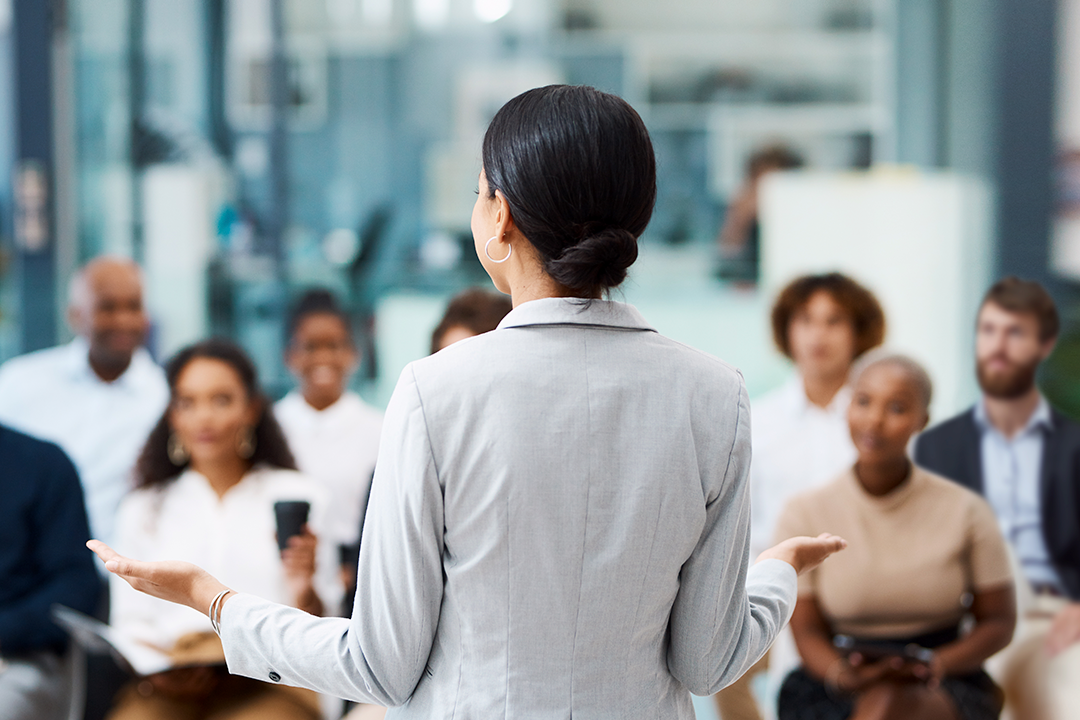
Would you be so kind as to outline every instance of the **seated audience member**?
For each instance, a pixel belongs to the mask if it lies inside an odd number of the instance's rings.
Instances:
[[[58,447],[0,425],[0,557],[0,716],[6,720],[67,720],[71,698],[71,672],[66,654],[67,634],[53,623],[49,611],[54,602],[92,614],[98,597],[98,577],[85,545],[90,536],[78,476],[70,460]]]
[[[910,438],[927,424],[931,382],[922,367],[904,356],[885,355],[867,360],[854,379],[848,424],[858,455],[853,467],[830,483],[790,500],[777,524],[777,538],[829,531],[843,533],[849,550],[799,579],[799,598],[791,623],[803,666],[789,675],[780,691],[779,720],[898,718],[926,720],[991,720],[1001,713],[1000,691],[981,667],[986,659],[1009,643],[1015,623],[1014,593],[1007,549],[990,507],[979,495],[913,465],[906,452]],[[854,649],[847,653],[836,637],[851,638]],[[968,615],[971,629],[959,628]]]
[[[130,488],[132,468],[140,447],[167,403],[168,392],[163,373],[142,347],[148,327],[140,269],[129,260],[103,257],[90,262],[75,275],[70,285],[68,319],[77,336],[70,344],[13,358],[0,367],[0,422],[59,445],[76,465],[83,487],[92,536],[107,541],[112,538],[115,514],[122,497]]]
[[[183,349],[169,362],[166,372],[171,392],[170,406],[150,435],[137,463],[137,489],[124,499],[118,518],[118,550],[139,557],[188,561],[200,565],[232,585],[245,588],[262,597],[321,615],[325,608],[337,608],[341,592],[333,546],[316,538],[324,529],[326,499],[318,485],[297,472],[289,448],[258,385],[255,366],[239,348],[225,340],[210,340]],[[120,633],[169,651],[178,662],[195,661],[204,663],[135,680],[121,692],[109,720],[151,717],[161,720],[212,716],[217,719],[260,717],[266,720],[316,720],[320,715],[318,697],[311,692],[229,675],[222,664],[224,653],[206,615],[139,593],[113,575],[112,624]],[[274,503],[295,500],[308,501],[311,509],[309,526],[280,552],[277,544]]]
[[[510,298],[504,295],[476,288],[472,288],[456,295],[449,303],[443,317],[432,333],[431,352],[434,353],[458,341],[496,329],[503,318],[513,308]]]
[[[749,471],[752,502],[751,558],[771,546],[777,516],[791,496],[829,481],[853,463],[856,457],[845,416],[851,398],[847,380],[854,360],[881,343],[886,330],[883,311],[873,294],[853,280],[838,273],[798,277],[780,292],[772,311],[772,328],[776,346],[795,363],[796,374],[778,389],[753,402],[751,415],[753,460]],[[751,691],[751,679],[773,662],[780,673],[788,669],[795,655],[788,633],[783,633],[772,652],[742,678],[715,696],[718,711],[727,720],[759,720],[763,716]]]
[[[313,290],[306,293],[297,304],[288,322],[288,344],[285,355],[286,363],[300,385],[275,405],[274,413],[284,432],[301,472],[323,483],[332,499],[328,517],[328,538],[338,549],[346,588],[354,584],[362,527],[378,450],[383,413],[363,402],[359,395],[347,389],[349,379],[359,361],[348,318],[331,293],[325,290]]]
[[[1022,607],[1016,640],[1000,658],[1008,708],[1021,720],[1074,718],[1080,707],[1080,426],[1052,408],[1035,385],[1038,367],[1052,352],[1058,335],[1059,319],[1053,300],[1041,285],[1011,277],[996,283],[985,296],[976,321],[976,370],[983,397],[973,408],[923,433],[916,442],[915,462],[985,496],[994,510],[1001,530],[1011,546],[1034,596],[1030,607]]]

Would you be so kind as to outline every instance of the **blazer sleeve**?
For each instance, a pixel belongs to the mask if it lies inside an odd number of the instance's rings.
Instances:
[[[751,457],[750,444],[749,401],[744,384],[740,383],[736,429],[727,462],[717,469],[723,474],[719,493],[707,504],[705,525],[697,546],[682,568],[680,586],[671,612],[668,668],[692,693],[700,695],[712,694],[732,683],[763,656],[791,615],[796,601],[797,576],[793,566],[778,560],[767,560],[749,567],[750,509],[748,478]]]
[[[350,700],[397,707],[407,701],[424,673],[438,621],[443,593],[443,495],[429,441],[423,407],[411,367],[405,368],[387,408],[361,552],[352,618],[315,618],[299,610],[278,605],[244,594],[233,596],[223,606],[220,631],[230,673],[308,688]]]

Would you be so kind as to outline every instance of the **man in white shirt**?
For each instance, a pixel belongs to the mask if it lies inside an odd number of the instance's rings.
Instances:
[[[751,511],[751,560],[772,545],[775,526],[781,510],[792,496],[830,481],[853,464],[856,456],[847,421],[847,411],[851,396],[847,381],[854,360],[883,341],[886,323],[879,303],[870,292],[845,275],[833,273],[796,278],[780,293],[772,311],[773,337],[779,349],[795,363],[796,373],[787,383],[752,403],[751,423],[752,461],[750,471]],[[749,686],[754,675],[764,669],[768,656],[740,680],[714,697],[723,720],[759,720],[762,716]],[[796,658],[789,635],[785,632],[777,641],[777,677],[783,673],[787,658]]]
[[[136,459],[151,430],[166,408],[169,390],[163,373],[143,347],[148,327],[139,268],[129,260],[103,257],[93,260],[77,273],[70,285],[68,320],[77,337],[69,344],[16,357],[0,366],[0,422],[59,445],[73,460],[83,484],[91,532],[94,538],[112,538],[115,515],[121,499],[131,486],[131,472]]]

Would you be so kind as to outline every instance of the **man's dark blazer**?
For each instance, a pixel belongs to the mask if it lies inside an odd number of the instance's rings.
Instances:
[[[1041,476],[1042,529],[1049,555],[1070,598],[1080,602],[1080,425],[1051,409],[1052,429],[1046,430]],[[921,434],[916,440],[915,461],[921,467],[955,481],[984,495],[981,454],[981,435],[972,409],[946,421]]]

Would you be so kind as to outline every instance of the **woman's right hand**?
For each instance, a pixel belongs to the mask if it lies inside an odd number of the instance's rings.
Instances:
[[[847,541],[840,537],[828,533],[824,533],[815,538],[805,537],[796,537],[788,539],[761,553],[757,559],[758,562],[768,559],[777,559],[789,563],[800,575],[818,566],[833,554],[847,548]]]
[[[124,557],[99,540],[89,540],[86,545],[102,560],[109,571],[127,581],[134,589],[154,597],[190,607],[207,615],[213,597],[229,589],[204,570],[190,563],[175,561],[160,561],[152,562],[140,561]]]

